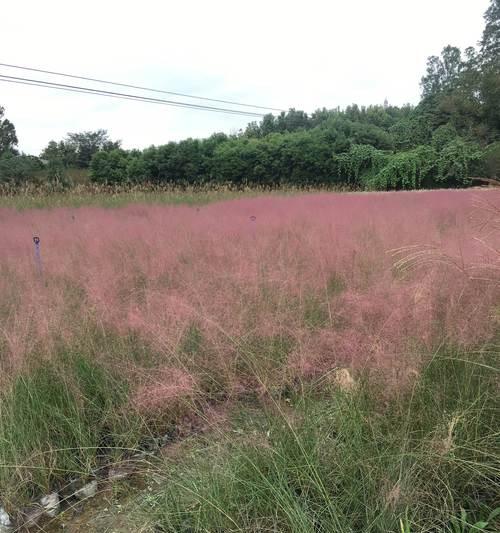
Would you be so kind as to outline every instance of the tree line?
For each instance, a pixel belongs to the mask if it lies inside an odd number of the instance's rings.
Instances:
[[[0,182],[23,183],[38,173],[46,180],[67,184],[70,168],[87,168],[91,180],[98,183],[126,184],[149,183],[171,185],[203,185],[215,183],[230,183],[234,185],[295,186],[341,186],[378,190],[468,186],[472,177],[494,177],[500,174],[500,0],[492,0],[484,16],[485,26],[478,48],[470,47],[463,51],[453,46],[446,46],[440,55],[428,57],[426,72],[421,81],[421,100],[417,105],[393,106],[387,103],[365,107],[353,105],[343,109],[319,109],[311,114],[293,109],[278,115],[266,114],[259,123],[253,122],[236,134],[216,133],[205,139],[188,139],[142,150],[123,150],[119,141],[112,141],[105,130],[69,134],[60,142],[50,141],[39,157],[18,154],[16,147],[18,142],[14,126],[4,116],[4,110],[0,106]]]

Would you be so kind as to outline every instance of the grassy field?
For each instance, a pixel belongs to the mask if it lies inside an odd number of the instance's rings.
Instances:
[[[1,198],[0,223],[0,505],[10,512],[52,490],[61,490],[73,478],[93,479],[99,470],[141,451],[159,450],[141,474],[147,490],[139,490],[120,518],[126,531],[218,532],[235,531],[343,532],[497,532],[500,495],[499,327],[500,323],[499,192],[494,190],[343,194],[264,194],[228,191],[139,191],[106,196],[83,191],[48,195],[19,195]],[[32,237],[40,237],[38,253]]]

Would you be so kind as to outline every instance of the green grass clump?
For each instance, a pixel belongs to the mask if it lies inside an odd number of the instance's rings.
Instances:
[[[242,340],[238,347],[237,354],[235,358],[235,373],[244,381],[255,384],[259,384],[268,383],[271,387],[275,380],[278,385],[280,382],[279,376],[284,370],[286,361],[294,346],[294,340],[289,335],[283,334],[275,334],[277,335],[265,336],[253,335],[248,338]]]
[[[33,368],[20,374],[0,393],[0,485],[2,489],[2,501],[21,501],[28,497],[34,497],[59,485],[69,478],[85,476],[100,465],[104,455],[120,454],[124,449],[136,445],[139,433],[139,421],[123,409],[128,396],[127,383],[86,354],[65,351],[46,361],[42,361]]]
[[[327,304],[313,294],[308,294],[305,298],[303,304],[303,319],[305,326],[309,329],[316,329],[325,327],[329,321],[329,316]]]
[[[443,351],[424,361],[420,375],[410,387],[399,389],[396,383],[389,395],[387,380],[373,375],[358,376],[355,390],[343,391],[333,385],[321,389],[307,384],[281,402],[269,397],[261,403],[237,408],[229,427],[193,441],[181,457],[166,462],[160,491],[146,498],[146,508],[156,530],[165,532],[238,531],[323,532],[353,533],[497,531],[493,510],[500,500],[498,450],[499,421],[498,376],[487,353],[458,353]],[[483,529],[466,529],[466,525],[482,522]]]
[[[336,296],[340,295],[346,288],[346,282],[344,278],[340,275],[333,271],[328,278],[327,283],[327,294],[329,297]]]
[[[186,330],[181,340],[181,344],[180,349],[181,353],[191,356],[195,356],[200,353],[203,348],[204,340],[202,332],[197,324],[193,323],[192,322]]]

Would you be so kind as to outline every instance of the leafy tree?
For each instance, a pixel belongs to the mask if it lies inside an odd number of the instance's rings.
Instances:
[[[431,145],[439,152],[447,145],[456,139],[458,135],[455,127],[451,124],[447,124],[439,127],[433,132],[432,137]]]
[[[39,159],[33,156],[20,154],[9,153],[0,158],[0,183],[21,184],[35,177],[38,171],[42,169],[42,165]]]
[[[90,175],[92,180],[98,183],[118,183],[127,181],[127,175],[128,157],[125,151],[117,148],[113,150],[107,151],[102,150],[95,153],[91,161],[90,168]]]
[[[77,161],[75,148],[65,141],[55,142],[57,141],[50,141],[46,148],[40,153],[40,158],[55,166],[63,168],[68,168],[76,165]]]
[[[478,174],[488,178],[500,179],[500,142],[496,142],[488,146],[484,151],[481,158],[481,163],[480,170]]]
[[[429,118],[426,112],[420,109],[412,109],[410,114],[401,118],[397,121],[389,128],[389,132],[393,140],[395,150],[406,150],[415,147],[419,145],[428,143],[432,135],[432,129]]]
[[[146,181],[163,184],[192,185],[214,182],[230,182],[237,185],[258,184],[273,186],[291,184],[301,186],[332,183],[372,189],[404,189],[422,187],[453,187],[470,185],[470,175],[491,176],[498,174],[500,127],[500,0],[491,0],[485,15],[485,27],[479,49],[469,47],[463,51],[451,45],[445,47],[439,56],[429,56],[425,74],[421,80],[422,96],[418,105],[391,106],[387,101],[382,105],[360,106],[354,104],[344,108],[318,109],[311,114],[293,108],[277,115],[267,114],[258,122],[251,122],[244,131],[234,135],[215,134],[206,139],[188,139],[142,150],[125,151],[120,149],[120,143],[111,141],[105,130],[70,134],[60,142],[51,141],[41,155],[48,163],[49,176],[59,177],[70,166],[90,167],[91,180],[105,183]],[[11,155],[17,142],[14,129],[4,120],[10,136],[3,144]]]
[[[487,64],[495,64],[498,66],[500,62],[500,0],[491,0],[490,5],[484,15],[485,22],[485,26],[480,44],[481,48],[481,57],[483,62]]]
[[[383,152],[370,145],[362,144],[353,144],[350,148],[348,152],[333,156],[333,160],[336,174],[339,180],[354,186],[358,186],[365,185],[371,182],[371,178],[384,166],[387,158]]]
[[[486,70],[482,78],[480,87],[481,95],[483,102],[481,111],[483,120],[486,127],[486,131],[484,137],[489,141],[494,141],[500,139],[500,69],[492,68]]]
[[[278,116],[276,120],[276,124],[277,132],[292,132],[303,129],[306,129],[310,127],[309,117],[304,111],[298,110],[291,108],[287,113],[283,112]]]
[[[490,140],[494,141],[500,139],[500,0],[492,0],[484,16],[485,22],[485,26],[480,44],[480,57],[482,68],[482,74],[480,86],[480,91],[483,104],[483,109],[484,119],[488,126],[490,133]]]
[[[479,168],[479,164],[482,156],[482,153],[477,144],[467,142],[460,138],[456,138],[444,146],[439,155],[437,162],[437,171],[436,182],[448,186],[464,186],[470,184],[470,178],[472,169]]]
[[[41,154],[41,158],[46,160],[52,165],[66,168],[76,166],[76,167],[85,168],[89,167],[92,158],[98,151],[111,151],[120,148],[121,141],[111,141],[106,130],[97,130],[78,133],[69,133],[65,139],[59,142],[51,141]]]
[[[101,129],[96,131],[89,131],[78,133],[68,133],[66,142],[70,148],[74,150],[77,166],[84,168],[89,166],[93,155],[100,151],[111,151],[120,148],[121,142],[119,141],[111,141],[106,130]]]
[[[427,61],[427,70],[426,75],[422,77],[421,85],[424,98],[434,96],[447,89],[451,89],[457,85],[463,66],[460,49],[449,45],[442,50],[441,56],[430,56]]]
[[[7,154],[13,154],[17,153],[16,148],[18,141],[14,125],[8,119],[4,118],[4,108],[0,106],[0,157],[1,157]]]
[[[424,185],[428,187],[433,185],[432,177],[436,174],[437,164],[437,154],[431,146],[421,145],[409,151],[395,153],[388,157],[387,162],[379,172],[368,181],[368,188],[383,190],[394,189],[413,189],[418,188]]]

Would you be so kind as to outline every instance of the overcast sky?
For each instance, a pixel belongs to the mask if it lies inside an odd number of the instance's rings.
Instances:
[[[355,102],[359,104],[382,104],[386,96],[391,104],[417,103],[419,96],[419,81],[424,71],[427,56],[438,53],[447,43],[464,47],[476,44],[482,34],[484,12],[489,0],[310,0],[297,2],[289,0],[230,0],[134,1],[4,0],[1,7],[0,32],[0,62],[30,66],[186,93],[287,109],[293,107],[310,112],[319,107],[342,107]],[[231,132],[245,126],[250,118],[196,111],[0,83],[0,103],[16,126],[21,150],[36,154],[52,139],[60,140],[67,132],[104,128],[127,148],[149,146],[183,138],[207,136],[215,131]],[[0,67],[0,74],[31,77],[35,75]]]

